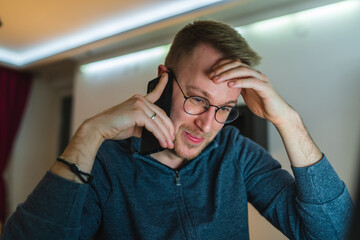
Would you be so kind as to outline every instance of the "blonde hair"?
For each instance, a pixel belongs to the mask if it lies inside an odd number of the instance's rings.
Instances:
[[[253,50],[251,48],[243,37],[231,26],[221,22],[206,20],[199,21],[196,21],[187,25],[178,32],[175,36],[164,64],[168,67],[176,66],[176,63],[185,55],[190,53],[201,43],[207,43],[225,55],[225,58],[234,59],[239,59],[244,63],[250,66],[254,66],[260,63],[261,57]]]

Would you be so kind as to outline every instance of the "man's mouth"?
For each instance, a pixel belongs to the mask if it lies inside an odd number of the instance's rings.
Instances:
[[[201,138],[194,136],[189,133],[185,131],[184,130],[184,134],[187,139],[192,143],[194,144],[198,144],[202,143],[205,139],[206,138]]]

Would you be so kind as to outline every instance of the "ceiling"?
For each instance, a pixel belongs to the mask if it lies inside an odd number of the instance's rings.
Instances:
[[[60,1],[38,0],[0,0],[0,18],[2,22],[0,29],[0,64],[20,69],[43,64],[67,58],[78,58],[83,56],[108,51],[115,47],[133,45],[140,41],[148,41],[153,38],[173,35],[184,22],[199,18],[208,18],[224,20],[241,16],[247,16],[259,12],[277,8],[301,2],[306,2],[306,0],[258,0],[214,1],[208,5],[193,7],[192,10],[186,9],[181,12],[175,12],[188,3],[200,2],[204,1],[185,0],[181,1],[157,0],[135,0],[129,1],[121,0],[64,0]],[[151,10],[161,8],[160,13],[153,13],[147,22],[141,22],[137,25],[131,25]],[[52,52],[43,50],[46,45],[55,48],[54,43],[69,43],[64,47],[56,49]],[[69,36],[84,36],[81,40],[69,40]],[[124,19],[125,16],[141,13],[131,20]],[[113,23],[112,31],[102,32],[108,28],[108,23]],[[159,15],[164,12],[168,13],[168,17]],[[85,35],[91,31],[92,36]],[[128,24],[128,28],[120,28]],[[175,2],[182,5],[175,6]],[[7,57],[1,58],[5,53]],[[165,41],[169,41],[167,36]]]

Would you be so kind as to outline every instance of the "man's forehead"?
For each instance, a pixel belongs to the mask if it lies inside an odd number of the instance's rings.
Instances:
[[[176,73],[181,86],[185,88],[185,92],[189,95],[196,95],[208,98],[212,104],[222,105],[227,103],[236,101],[240,93],[240,89],[230,89],[227,85],[227,83],[214,83],[209,77],[210,74],[215,64],[219,61],[224,58],[223,54],[209,44],[201,43],[195,48],[193,53],[181,59],[177,67],[177,71]]]
[[[200,66],[202,67],[204,71],[208,74],[211,70],[215,63],[224,58],[224,55],[219,51],[207,43],[201,43],[196,46],[192,52],[185,54],[181,57],[179,61],[179,65],[183,68],[190,68]]]

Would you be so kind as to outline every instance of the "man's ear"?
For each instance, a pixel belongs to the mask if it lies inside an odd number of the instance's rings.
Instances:
[[[162,65],[162,64],[158,66],[158,76],[161,76],[163,72],[167,72],[168,70],[165,65]]]

